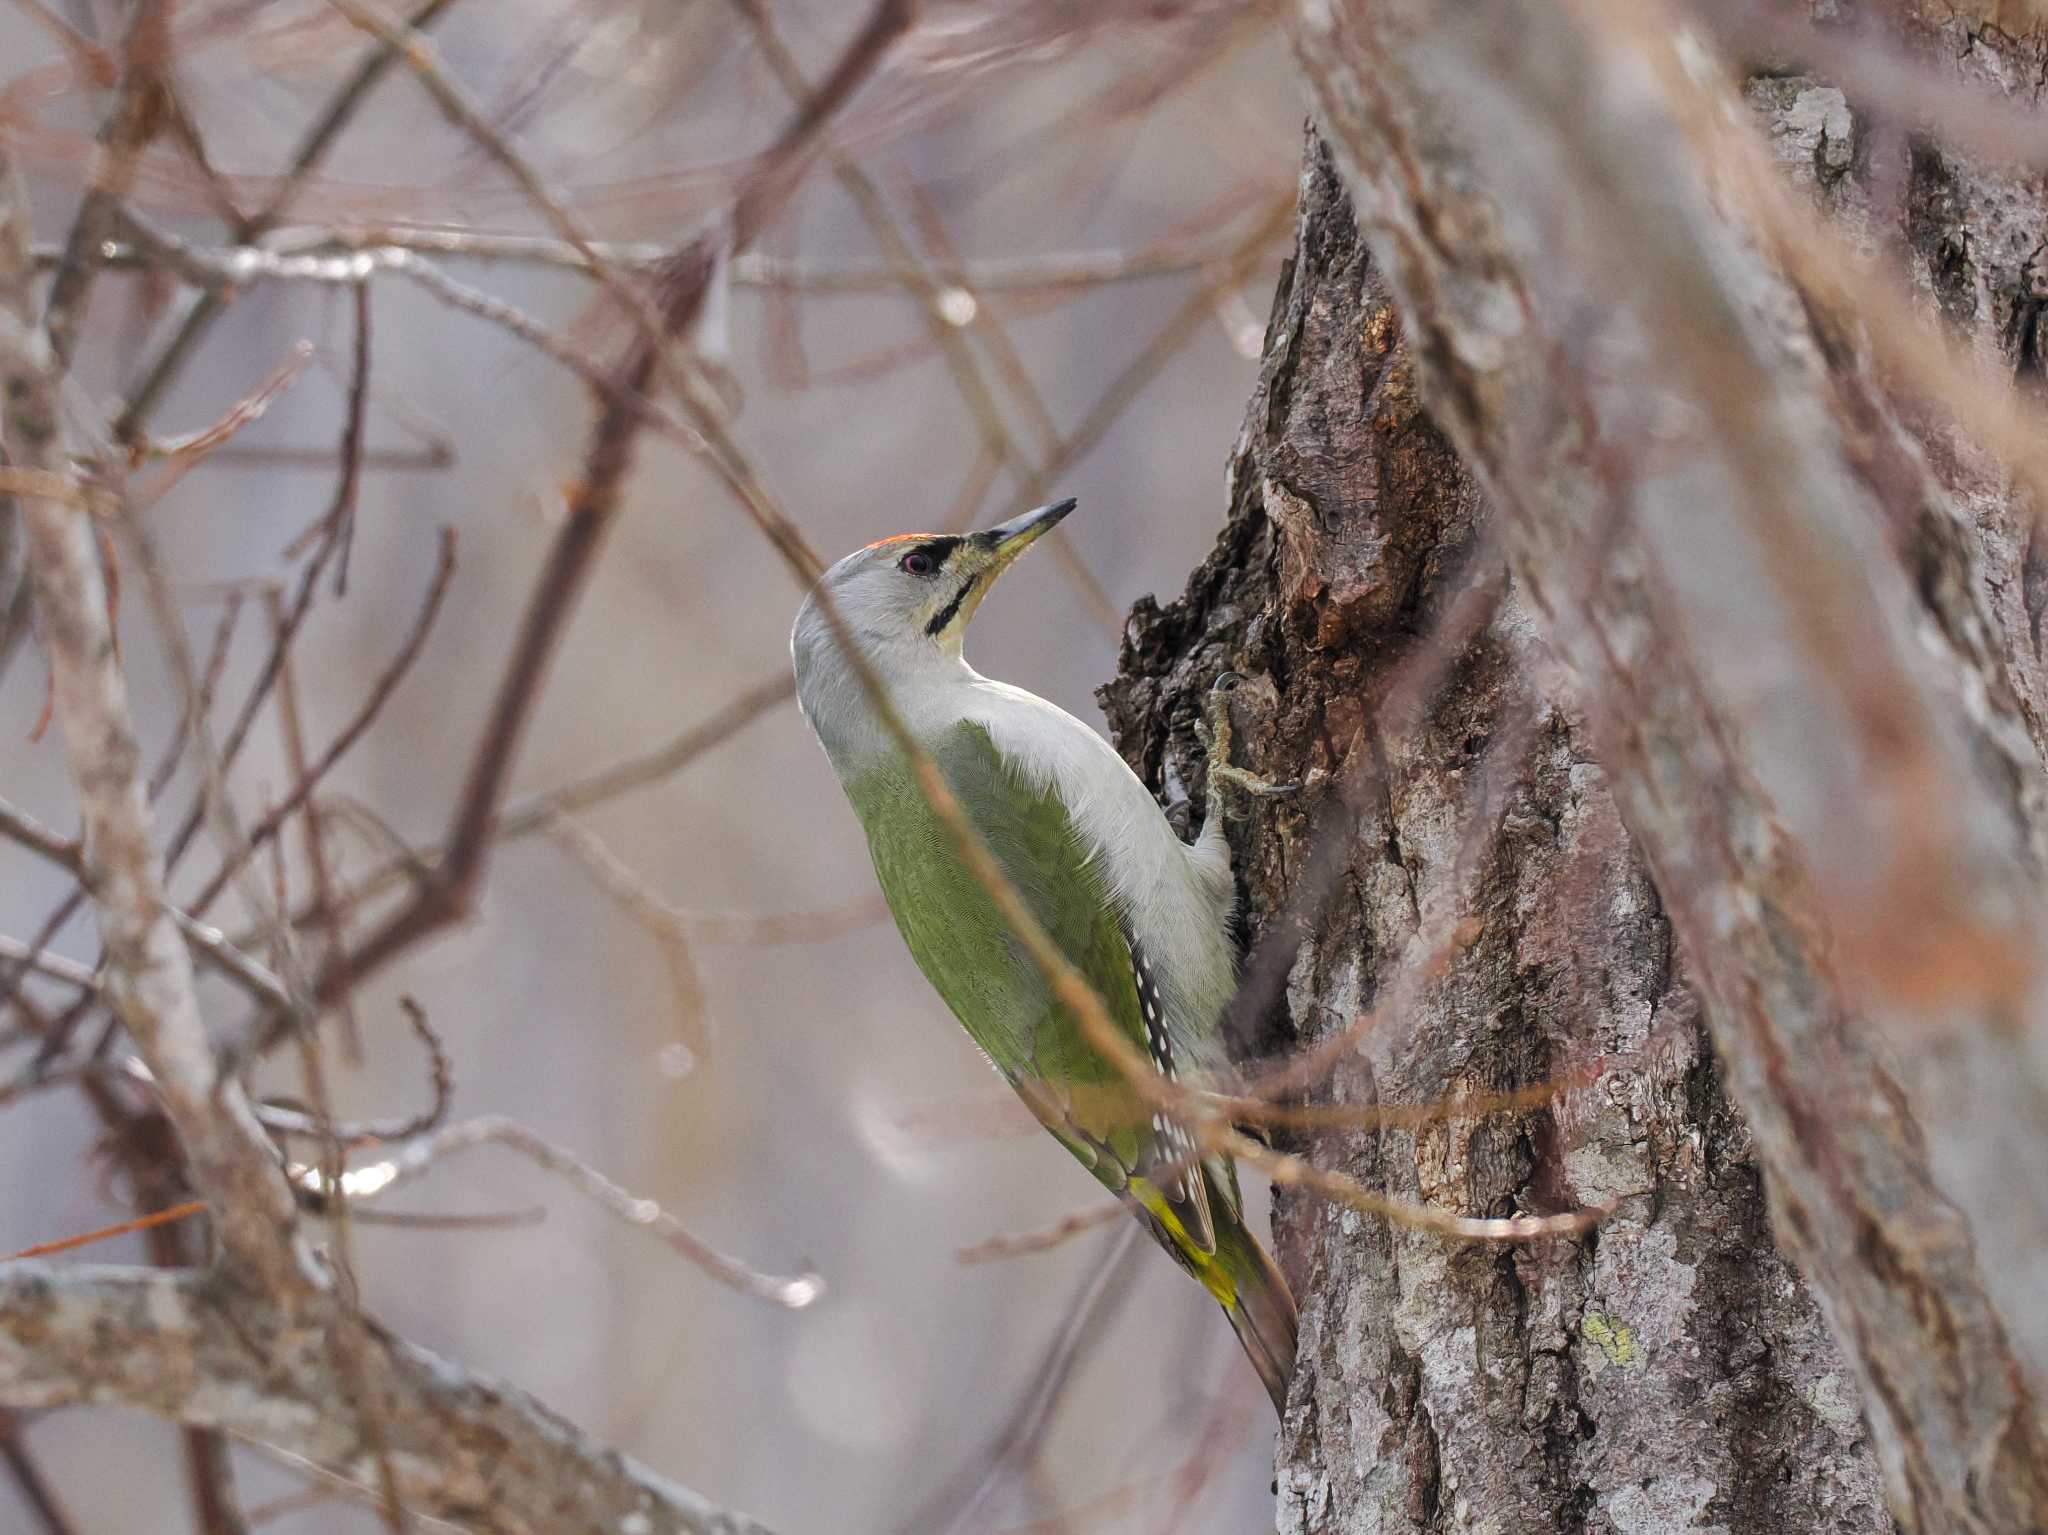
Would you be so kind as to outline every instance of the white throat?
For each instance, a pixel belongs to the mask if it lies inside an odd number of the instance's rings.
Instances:
[[[843,779],[891,750],[891,742],[859,675],[817,604],[808,598],[799,611],[790,640],[799,707]],[[984,680],[964,661],[957,639],[947,645],[917,633],[888,632],[861,625],[857,615],[842,612],[857,646],[915,737],[925,739],[926,715],[956,690]]]

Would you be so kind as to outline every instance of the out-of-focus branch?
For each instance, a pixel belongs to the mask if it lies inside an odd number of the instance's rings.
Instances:
[[[1032,1375],[994,1436],[897,1526],[899,1535],[933,1531],[935,1535],[957,1535],[990,1527],[990,1505],[1007,1485],[1028,1475],[1035,1466],[1081,1367],[1136,1289],[1134,1270],[1142,1242],[1141,1228],[1131,1223],[1112,1238],[1105,1252],[1083,1278]]]
[[[372,724],[418,655],[436,619],[453,574],[455,541],[453,529],[443,529],[429,586],[409,630],[393,658],[373,684],[368,695],[333,741],[298,775],[282,799],[266,811],[247,836],[245,858],[277,835],[293,815],[306,806],[321,780]],[[236,873],[235,863],[229,860],[218,869],[189,907],[195,917],[202,917]]]
[[[785,1276],[761,1272],[707,1244],[653,1200],[630,1192],[578,1157],[549,1142],[517,1121],[501,1116],[481,1116],[412,1139],[383,1160],[351,1169],[341,1177],[342,1192],[350,1198],[366,1199],[417,1180],[449,1156],[491,1144],[516,1152],[562,1179],[609,1214],[648,1231],[710,1275],[739,1292],[794,1310],[813,1304],[824,1292],[824,1280],[814,1273]],[[317,1169],[305,1168],[294,1171],[301,1187],[323,1198],[327,1181]]]
[[[462,229],[313,227],[283,231],[261,245],[171,247],[170,266],[182,277],[202,287],[273,280],[348,281],[352,262],[383,266],[401,252],[489,263],[587,271],[590,263],[573,244],[554,238]],[[1046,294],[1180,276],[1214,266],[1240,242],[1234,235],[1158,243],[1130,250],[1083,251],[1022,257],[965,259],[948,269],[964,288],[983,294]],[[746,251],[734,257],[729,278],[736,286],[823,296],[868,296],[917,290],[921,278],[891,266],[873,267],[798,260]],[[672,248],[648,242],[595,241],[590,243],[604,261],[627,268],[658,262]],[[114,239],[103,248],[103,265],[113,269],[154,267],[163,249]],[[37,246],[30,255],[38,271],[54,267],[61,253],[55,246]]]
[[[0,1461],[4,1461],[18,1492],[40,1524],[44,1535],[77,1535],[77,1529],[23,1438],[19,1415],[10,1410],[0,1408]]]
[[[832,174],[852,201],[904,286],[918,298],[927,333],[944,358],[957,390],[981,432],[986,451],[1015,470],[1022,480],[1021,497],[1030,505],[1044,499],[1045,487],[1056,466],[1035,462],[1015,439],[952,308],[952,299],[965,296],[969,315],[981,307],[957,282],[944,282],[924,264],[897,222],[875,180],[854,159],[832,155]],[[782,87],[792,100],[802,100],[809,91],[800,66],[781,38],[764,0],[734,0]],[[1112,635],[1122,632],[1122,613],[1081,559],[1066,532],[1055,528],[1049,540],[1065,576],[1075,586],[1089,612]]]
[[[0,1272],[0,1404],[18,1408],[115,1403],[182,1424],[214,1428],[308,1464],[348,1488],[365,1491],[374,1472],[352,1415],[333,1410],[341,1392],[332,1352],[318,1329],[232,1301],[216,1280],[194,1272],[23,1263]],[[371,1326],[367,1359],[382,1386],[393,1465],[408,1507],[467,1527],[567,1535],[767,1535],[755,1521],[712,1504],[593,1441],[517,1389],[472,1375]]]
[[[1813,331],[1828,301],[1808,302],[1759,253],[1787,245],[1744,226],[1742,114],[1692,34],[1656,7],[1572,4],[1536,17],[1502,4],[1457,12],[1402,0],[1372,7],[1300,6],[1297,51],[1374,255],[1389,274],[1437,417],[1500,507],[1514,571],[1596,703],[1606,769],[1686,948],[1723,1061],[1769,1174],[1781,1239],[1827,1301],[1828,1317],[1857,1368],[1895,1509],[1923,1528],[2033,1528],[2048,1505],[2048,1323],[2035,1282],[2048,1260],[2048,1193],[2010,1174],[2048,1159],[2048,1032],[2038,890],[2024,863],[2040,766],[1984,663],[1942,648],[1885,538],[1888,494],[1917,510],[1944,498],[1909,450],[1871,468],[1897,441],[1882,407],[1848,425],[1840,399],[1874,400],[1848,335]],[[1738,671],[1762,644],[1786,658],[1767,711]],[[1871,1034],[1886,1024],[1897,1047],[1924,1057],[1907,1084]]]
[[[324,158],[373,89],[397,62],[397,50],[381,40],[322,111],[298,145],[289,167],[262,208],[235,232],[242,244],[252,244],[284,217],[310,174]],[[229,294],[210,290],[197,294],[171,337],[144,370],[112,428],[115,441],[126,442],[139,435],[155,407],[219,315],[224,311]],[[406,18],[409,31],[424,31],[435,23],[453,0],[425,0]]]
[[[350,952],[325,967],[317,991],[323,1002],[344,994],[427,934],[461,918],[471,906],[495,841],[493,834],[504,793],[555,649],[620,504],[644,415],[619,399],[608,397],[591,431],[581,478],[560,535],[538,580],[453,815],[444,864],[417,883],[412,898]],[[708,236],[679,251],[656,275],[659,331],[638,337],[619,372],[627,395],[644,395],[658,374],[664,351],[700,314],[724,244],[742,249],[788,198],[829,117],[850,99],[913,17],[909,0],[882,0],[845,50],[831,74],[771,149],[757,177],[736,196],[724,241]]]
[[[963,1265],[972,1265],[1051,1250],[1086,1232],[1126,1216],[1128,1212],[1120,1202],[1094,1204],[1035,1230],[999,1234],[955,1250],[954,1260]]]
[[[84,863],[107,957],[110,998],[158,1084],[160,1098],[191,1160],[194,1186],[208,1201],[224,1251],[274,1296],[291,1297],[306,1285],[290,1238],[295,1210],[279,1168],[237,1082],[221,1079],[198,1006],[187,944],[164,898],[137,743],[90,515],[62,499],[23,496],[22,515],[54,705],[80,810]],[[47,333],[11,324],[0,315],[0,396],[6,410],[0,436],[10,463],[51,473],[65,471],[56,397],[61,368]],[[0,195],[0,203],[27,217],[20,198]],[[12,181],[12,166],[0,162],[0,182]]]
[[[758,682],[703,721],[688,728],[657,749],[599,770],[559,788],[531,795],[508,805],[493,831],[497,841],[514,841],[542,833],[558,819],[669,777],[794,695],[794,681],[786,673]],[[337,914],[344,914],[441,864],[448,849],[440,846],[391,859],[334,896]],[[294,925],[303,925],[326,915],[316,906],[294,913]]]
[[[44,328],[59,377],[70,364],[74,340],[102,258],[102,244],[113,225],[114,213],[133,180],[140,154],[164,124],[169,96],[163,71],[170,60],[169,18],[172,7],[163,0],[139,0],[132,9],[122,47],[118,90],[114,107],[102,125],[88,166],[86,191],[52,280],[45,312]]]
[[[1084,415],[1079,425],[1056,444],[1043,470],[1043,480],[1026,484],[1004,512],[1004,518],[1020,515],[1036,502],[1040,485],[1057,478],[1090,454],[1136,399],[1210,318],[1217,296],[1241,288],[1292,219],[1292,194],[1275,200],[1249,235],[1240,239],[1205,275],[1204,281],[1185,299],[1136,357],[1121,370]]]

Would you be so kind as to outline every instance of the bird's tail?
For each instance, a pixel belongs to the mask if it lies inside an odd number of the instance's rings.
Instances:
[[[1289,1286],[1273,1260],[1246,1224],[1236,1204],[1217,1197],[1208,1205],[1214,1226],[1213,1251],[1189,1235],[1173,1205],[1148,1178],[1132,1177],[1125,1192],[1126,1201],[1168,1253],[1205,1286],[1223,1308],[1246,1353],[1264,1383],[1278,1413],[1284,1414],[1296,1357],[1298,1314]]]
[[[1247,1355],[1263,1381],[1278,1413],[1284,1414],[1296,1360],[1298,1313],[1288,1285],[1271,1256],[1233,1211],[1217,1209],[1217,1248],[1214,1260],[1230,1277],[1233,1300],[1217,1296]]]

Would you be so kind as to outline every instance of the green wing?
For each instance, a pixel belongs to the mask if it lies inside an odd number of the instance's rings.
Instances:
[[[848,783],[848,794],[866,830],[878,880],[903,938],[924,973],[967,1031],[1042,1122],[1105,1186],[1149,1204],[1146,1193],[1160,1199],[1198,1251],[1213,1251],[1215,1239],[1202,1167],[1183,1152],[1185,1134],[1169,1124],[1164,1131],[1118,1070],[1090,1044],[1077,1018],[1058,1003],[1037,967],[954,849],[952,838],[919,791],[906,763],[893,763]],[[1114,1023],[1140,1050],[1148,1047],[1138,972],[1123,923],[1057,792],[1028,784],[1002,760],[982,726],[963,722],[936,744],[934,756],[965,813],[1046,933],[1101,997]]]

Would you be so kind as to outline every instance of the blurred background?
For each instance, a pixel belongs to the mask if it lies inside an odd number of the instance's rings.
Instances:
[[[330,1056],[342,1115],[404,1115],[428,1099],[427,1067],[397,1003],[416,998],[453,1059],[456,1117],[506,1114],[673,1212],[703,1239],[771,1273],[822,1275],[823,1298],[795,1311],[734,1291],[501,1148],[452,1159],[387,1202],[415,1212],[547,1208],[544,1224],[481,1230],[358,1229],[365,1305],[398,1333],[527,1389],[602,1439],[782,1531],[1045,1530],[1226,1532],[1270,1528],[1270,1410],[1214,1305],[1149,1247],[1099,1282],[1121,1222],[1039,1253],[966,1267],[955,1250],[1090,1207],[1100,1190],[1053,1142],[1028,1126],[918,973],[879,907],[860,834],[809,731],[785,700],[679,772],[579,812],[580,850],[545,834],[501,846],[478,920],[410,955],[357,996],[362,1065]],[[707,332],[739,440],[825,559],[890,533],[994,521],[1022,502],[1078,496],[1068,546],[1085,579],[1044,553],[1014,571],[977,620],[969,659],[1091,720],[1131,601],[1176,592],[1223,522],[1225,464],[1253,378],[1298,166],[1301,106],[1282,40],[1255,7],[934,4],[832,136],[942,288],[940,307],[994,407],[979,409],[847,184],[823,163],[735,275]],[[385,274],[372,279],[367,457],[345,596],[321,595],[295,657],[311,750],[346,725],[420,610],[443,526],[457,535],[454,582],[424,651],[373,728],[323,785],[328,852],[341,880],[439,840],[581,451],[592,408],[578,379],[508,333]],[[457,0],[433,29],[442,62],[597,237],[671,246],[718,209],[790,110],[741,6],[694,0]],[[651,749],[787,670],[787,628],[800,594],[783,564],[690,454],[647,437],[622,517],[560,653],[512,785],[515,801]],[[286,548],[331,505],[354,335],[349,289],[278,280],[243,287],[155,413],[160,437],[205,428],[310,341],[313,358],[265,411],[147,512],[202,655],[235,585],[248,593],[218,694],[238,706],[267,649],[259,584],[296,576]],[[196,246],[229,246],[219,202],[259,207],[310,120],[371,45],[325,3],[192,0],[175,11],[176,83],[216,175],[163,142],[142,163],[136,206]],[[284,240],[452,230],[548,234],[527,199],[401,68],[381,83],[286,213]],[[81,83],[59,29],[117,39],[116,5],[0,5],[0,117],[31,180],[38,242],[61,242],[76,206],[105,93]],[[99,1225],[127,1213],[78,1096],[45,1092],[0,1113],[0,1251]],[[36,1422],[32,1442],[85,1532],[189,1528],[174,1432],[152,1421],[78,1410]],[[75,378],[95,402],[127,389],[188,298],[159,280],[110,271],[96,288]],[[55,732],[35,739],[46,669],[26,646],[0,683],[0,793],[68,835],[77,818]],[[444,257],[441,267],[608,357],[621,338],[583,274],[538,262]],[[968,1500],[1084,1291],[1110,1289],[1030,1463]],[[137,594],[120,621],[148,751],[172,735],[180,699]],[[775,0],[767,14],[808,75],[827,69],[864,8]],[[1,845],[0,932],[32,937],[68,886],[24,851]],[[251,815],[292,783],[273,711],[262,715],[231,779]],[[368,1508],[332,1501],[278,1513],[262,1527],[301,1535],[377,1528]],[[236,1452],[248,1505],[294,1494],[300,1479]],[[244,1015],[241,996],[209,977],[203,994],[224,1037]],[[173,881],[188,896],[218,865],[203,836]],[[195,792],[190,763],[157,808],[168,834]],[[98,951],[86,917],[52,947],[89,965]],[[35,1528],[0,1484],[0,1530]],[[135,1261],[132,1235],[82,1256]],[[31,979],[30,998],[60,1006],[64,987]]]

